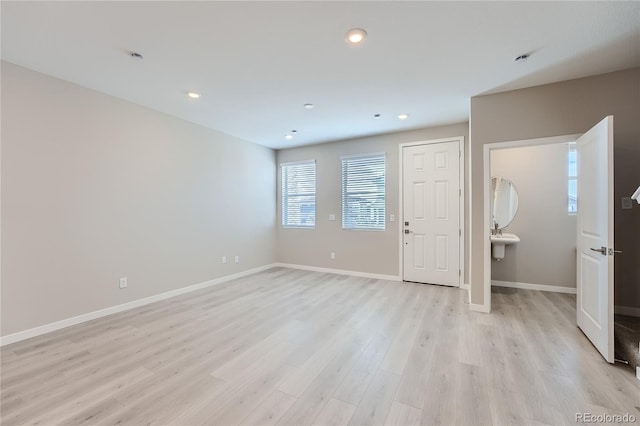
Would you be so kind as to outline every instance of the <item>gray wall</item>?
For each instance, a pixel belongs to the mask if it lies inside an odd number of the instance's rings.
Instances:
[[[280,180],[278,184],[278,258],[280,262],[395,276],[399,275],[399,238],[398,227],[400,219],[399,214],[399,144],[403,143],[461,136],[465,137],[465,153],[468,137],[468,123],[452,125],[350,140],[278,151],[278,163],[316,159],[316,229],[293,229],[281,227],[281,207]],[[386,204],[387,226],[385,231],[358,231],[341,229],[341,156],[372,153],[385,152],[387,156],[386,185]],[[468,274],[468,245],[465,244],[465,274]],[[390,214],[396,215],[396,222],[388,222]],[[336,221],[329,221],[329,214],[336,214]],[[336,252],[336,260],[330,260],[330,252]],[[468,193],[464,206],[468,206]],[[464,229],[468,232],[468,222]]]
[[[568,145],[564,143],[559,144],[491,150],[491,176],[506,177],[513,182],[518,192],[519,206],[515,218],[505,231],[518,235],[521,240],[518,244],[507,246],[504,259],[500,261],[492,259],[491,268],[491,276],[493,280],[570,287],[576,287],[576,216],[567,214],[567,163]]]
[[[483,282],[484,278],[484,229],[489,225],[489,218],[484,218],[483,199],[483,145],[489,143],[582,133],[588,130],[607,115],[614,115],[614,156],[615,236],[616,248],[624,250],[624,255],[615,257],[615,305],[640,307],[640,230],[640,211],[637,206],[632,210],[620,210],[620,197],[631,195],[640,182],[640,168],[638,164],[640,157],[640,68],[627,70],[518,90],[475,97],[471,98],[470,127],[471,168],[473,181],[471,213],[472,221],[471,248],[472,252],[471,303],[484,304]]]
[[[117,99],[7,63],[2,61],[2,211],[2,317],[2,336],[12,333],[275,262],[275,152],[271,150]],[[220,257],[240,255],[241,263],[221,265]],[[129,288],[118,289],[118,278],[127,276]]]

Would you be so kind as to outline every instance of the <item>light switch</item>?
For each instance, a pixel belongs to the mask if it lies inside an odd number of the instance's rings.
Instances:
[[[632,209],[633,205],[631,197],[622,197],[622,203],[621,201],[622,207],[622,209]]]
[[[335,221],[335,214],[329,214],[329,220],[331,221]]]

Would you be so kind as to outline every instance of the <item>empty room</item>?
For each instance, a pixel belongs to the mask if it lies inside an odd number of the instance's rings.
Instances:
[[[640,424],[640,2],[218,1],[1,1],[0,102],[0,251],[0,422],[5,425],[479,425]]]

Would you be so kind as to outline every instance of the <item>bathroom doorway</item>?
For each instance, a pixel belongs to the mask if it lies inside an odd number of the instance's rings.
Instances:
[[[576,245],[575,142],[503,148],[491,151],[491,219],[492,235],[491,278],[492,286],[531,289],[576,294]]]

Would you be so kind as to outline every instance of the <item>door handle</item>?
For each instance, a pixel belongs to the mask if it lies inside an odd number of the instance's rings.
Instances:
[[[601,253],[601,254],[606,256],[608,253],[608,255],[621,254],[622,252],[621,250],[617,250],[613,248],[610,248],[608,249],[604,246],[599,249],[591,248],[590,249],[590,250]]]

